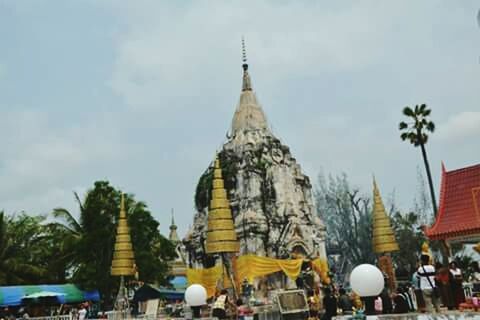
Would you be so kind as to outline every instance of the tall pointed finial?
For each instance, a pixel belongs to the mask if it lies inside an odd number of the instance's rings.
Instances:
[[[248,66],[247,62],[246,51],[245,40],[243,36],[242,37],[242,60],[243,62],[242,67],[244,71],[243,77],[242,90],[243,91],[250,91],[252,90],[251,81],[250,77],[248,73]]]
[[[243,67],[245,70],[248,69],[247,58],[246,54],[246,50],[245,39],[243,35],[242,37],[242,55]]]
[[[171,211],[171,225],[175,225],[174,216],[174,208],[172,208]]]
[[[124,194],[122,191],[121,195],[120,210],[120,218],[126,218],[125,201]]]

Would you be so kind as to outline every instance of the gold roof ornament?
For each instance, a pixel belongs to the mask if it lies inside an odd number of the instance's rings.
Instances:
[[[397,251],[399,250],[398,242],[397,244],[394,233],[390,223],[390,220],[387,214],[376,183],[374,178],[373,183],[374,188],[373,191],[374,200],[373,203],[373,239],[372,239],[374,251],[377,253],[381,253]]]
[[[429,256],[429,264],[432,264],[433,266],[433,258],[428,242],[425,241],[422,245],[421,248],[421,255],[424,255]]]
[[[480,254],[480,242],[476,244],[473,248],[476,252]]]
[[[137,272],[135,262],[133,248],[131,241],[127,219],[125,207],[125,202],[123,192],[121,196],[120,213],[117,228],[116,238],[112,263],[111,270],[111,276],[133,276]]]
[[[212,196],[209,209],[208,218],[208,224],[206,244],[206,253],[210,254],[214,253],[237,252],[239,251],[239,245],[234,227],[230,204],[224,187],[224,183],[220,166],[220,162],[217,156],[215,162],[214,169]]]

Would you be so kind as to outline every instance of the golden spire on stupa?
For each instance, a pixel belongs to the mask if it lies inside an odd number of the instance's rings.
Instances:
[[[232,215],[223,180],[220,166],[220,162],[217,156],[215,161],[212,186],[213,187],[208,216],[208,224],[206,244],[206,253],[210,254],[214,253],[235,252],[239,252],[239,245],[234,227]]]
[[[116,238],[112,263],[111,270],[111,276],[131,276],[135,275],[135,264],[133,248],[131,241],[127,219],[125,207],[124,193],[123,192],[121,196],[120,213],[117,228]]]
[[[373,239],[372,239],[374,251],[377,253],[381,253],[397,251],[400,250],[394,234],[393,230],[391,226],[389,217],[387,216],[386,211],[377,186],[375,179],[373,181]]]

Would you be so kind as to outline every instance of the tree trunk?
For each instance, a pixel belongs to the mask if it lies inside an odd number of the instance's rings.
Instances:
[[[434,188],[430,169],[426,151],[424,143],[420,143],[420,145],[424,162],[427,174],[430,192],[432,203],[433,212],[435,218],[437,215],[437,211],[438,213]],[[420,131],[418,134],[420,135]]]
[[[427,174],[432,203],[433,212],[434,214],[434,218],[436,218],[438,213],[437,205],[436,200],[432,177],[430,169],[426,151],[425,146],[421,140],[421,134],[420,130],[417,130],[417,133],[420,140],[420,145],[425,166]],[[444,263],[448,264],[449,258],[449,254],[450,254],[447,243],[443,240],[441,240],[441,250],[443,261]]]

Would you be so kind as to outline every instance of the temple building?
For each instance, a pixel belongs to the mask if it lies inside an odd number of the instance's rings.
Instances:
[[[425,230],[427,237],[433,240],[444,240],[449,243],[459,242],[466,243],[474,243],[480,241],[480,164],[449,171],[448,172],[442,163],[442,171],[439,210],[433,225]]]
[[[302,258],[307,259],[325,258],[325,228],[317,213],[312,196],[312,184],[291,153],[289,147],[284,144],[272,133],[265,114],[253,89],[248,65],[244,55],[242,87],[239,100],[226,141],[218,153],[218,161],[214,162],[220,166],[224,186],[230,207],[238,249],[230,250],[237,256],[253,255],[278,259]],[[189,268],[209,268],[219,263],[219,256],[207,246],[207,238],[214,234],[212,219],[209,215],[209,205],[215,193],[216,184],[214,176],[215,168],[213,161],[200,178],[196,189],[194,222],[183,241]],[[212,160],[215,155],[212,149]]]

